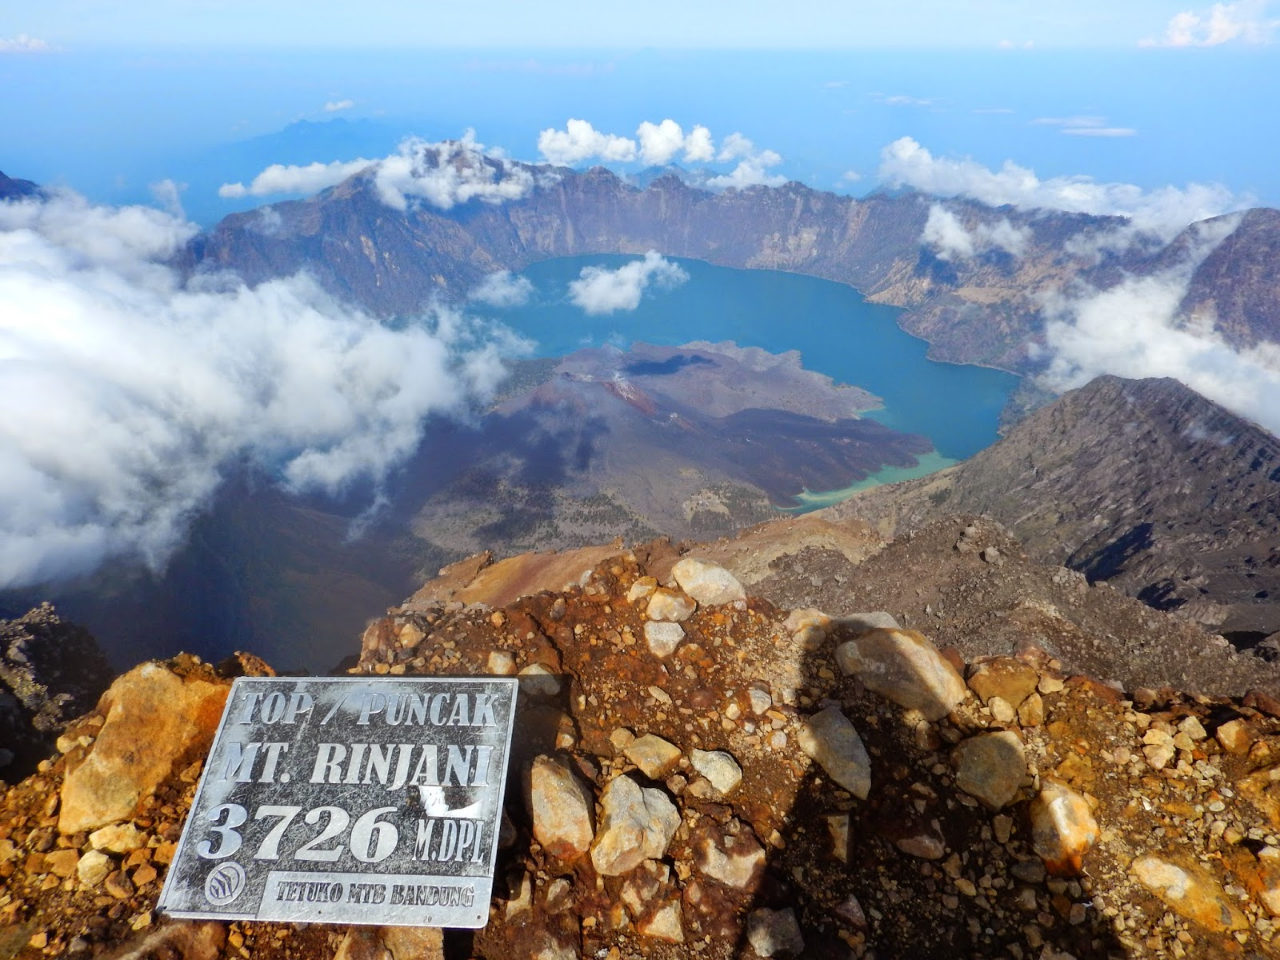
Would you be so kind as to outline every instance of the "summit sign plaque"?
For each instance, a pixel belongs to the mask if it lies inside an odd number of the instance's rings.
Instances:
[[[240,678],[234,682],[158,906],[173,917],[479,928],[487,923],[517,689],[514,678],[473,677],[465,678]]]

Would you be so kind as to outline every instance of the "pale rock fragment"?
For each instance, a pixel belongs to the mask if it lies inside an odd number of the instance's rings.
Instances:
[[[1231,902],[1217,881],[1198,867],[1182,866],[1149,855],[1137,858],[1130,869],[1138,880],[1175,912],[1215,933],[1249,929],[1249,924],[1245,917]]]
[[[820,648],[827,636],[831,623],[831,618],[817,609],[798,609],[790,612],[783,626],[804,650],[812,652]]]
[[[758,716],[763,714],[769,710],[773,705],[773,701],[772,697],[768,691],[757,687],[753,687],[748,690],[748,695],[752,712]]]
[[[764,908],[753,911],[747,918],[747,937],[752,948],[761,958],[787,954],[798,955],[804,950],[804,941],[793,909],[789,907],[779,910]]]
[[[647,859],[661,859],[681,822],[679,812],[663,790],[656,788],[643,788],[630,777],[623,775],[612,779],[601,796],[602,816],[596,840],[591,850],[592,861],[598,873],[604,876],[617,876],[628,872]]]
[[[903,852],[915,857],[930,860],[938,860],[946,855],[946,848],[945,841],[934,824],[923,825],[916,832],[901,836],[894,840],[894,845]]]
[[[533,761],[530,778],[530,806],[532,814],[534,836],[549,854],[563,860],[575,859],[589,850],[594,834],[592,820],[594,805],[590,790],[564,763],[546,756],[539,756]]]
[[[685,632],[679,623],[667,621],[650,621],[645,623],[644,630],[647,645],[651,653],[660,658],[665,658],[673,653],[685,637]]]
[[[662,780],[675,771],[682,755],[680,749],[665,739],[652,734],[647,734],[634,740],[623,748],[624,755],[632,763],[647,777],[653,780]]]
[[[850,614],[836,618],[833,622],[833,626],[856,635],[871,632],[878,629],[900,629],[900,624],[890,613],[883,611],[872,611],[874,612],[856,613]]]
[[[518,676],[519,690],[521,694],[527,696],[548,698],[558,696],[561,689],[561,682],[546,664],[534,663],[520,670]]]
[[[763,872],[766,862],[765,850],[752,833],[744,830],[733,836],[705,837],[696,845],[697,867],[702,874],[734,889],[745,889]]]
[[[961,742],[953,750],[952,761],[956,768],[956,785],[994,811],[1005,807],[1015,799],[1022,782],[1027,774],[1027,765],[1023,743],[1016,733],[1009,731],[978,734]]]
[[[648,620],[657,621],[681,622],[689,618],[696,609],[696,603],[692,598],[680,591],[666,588],[657,588],[650,597],[646,612]]]
[[[709,781],[721,795],[727,795],[738,786],[742,778],[742,769],[730,754],[724,751],[705,751],[694,748],[690,757],[693,768]]]
[[[487,668],[490,675],[509,676],[516,672],[515,659],[509,651],[495,650],[490,652],[487,661]]]
[[[107,826],[95,831],[89,835],[89,843],[94,850],[105,850],[112,853],[126,854],[145,846],[147,841],[147,834],[139,830],[131,823]]]
[[[862,741],[853,725],[836,706],[830,706],[805,720],[798,734],[799,745],[806,755],[818,763],[835,782],[858,798],[865,800],[869,794],[871,786],[870,758]]]
[[[690,557],[686,557],[675,564],[671,572],[672,576],[683,591],[700,604],[709,606],[726,604],[745,599],[745,592],[741,584],[733,574],[719,565]]]
[[[1253,736],[1247,721],[1241,718],[1230,721],[1219,726],[1215,732],[1215,736],[1221,746],[1229,753],[1240,756],[1248,753],[1253,741]]]
[[[856,674],[867,687],[901,706],[919,710],[927,720],[936,721],[945,716],[966,697],[967,687],[955,669],[926,637],[914,630],[878,629],[842,644],[836,650],[837,663],[846,675]]]
[[[1057,875],[1071,875],[1080,873],[1083,855],[1098,841],[1099,828],[1085,797],[1064,785],[1053,781],[1045,781],[1040,792],[1029,806],[1033,848],[1050,873]]]
[[[81,857],[77,865],[77,874],[80,884],[86,887],[98,887],[116,868],[116,864],[112,858],[98,850],[90,850]]]
[[[631,586],[628,591],[626,598],[629,603],[634,604],[639,600],[648,597],[652,595],[658,587],[658,582],[654,577],[646,576],[637,579]]]

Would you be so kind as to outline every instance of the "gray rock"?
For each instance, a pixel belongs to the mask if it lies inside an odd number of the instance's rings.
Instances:
[[[900,625],[890,613],[882,611],[849,614],[835,619],[832,624],[833,628],[838,627],[855,634],[867,633],[877,629],[900,629]]]
[[[752,912],[748,917],[747,927],[748,941],[756,953],[762,957],[771,957],[783,954],[798,954],[804,950],[804,941],[793,908],[774,910],[763,908]]]
[[[866,799],[871,789],[870,759],[865,747],[855,728],[837,707],[830,706],[805,720],[799,732],[798,739],[802,750],[822,767],[834,781],[860,799]]]
[[[999,810],[1013,801],[1027,773],[1027,764],[1023,744],[1016,732],[1004,731],[976,735],[961,742],[953,751],[952,760],[956,767],[956,784],[966,792],[975,797],[991,810]]]

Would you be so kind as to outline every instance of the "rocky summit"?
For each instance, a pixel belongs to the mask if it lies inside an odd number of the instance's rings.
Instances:
[[[367,958],[664,958],[687,957],[1238,958],[1280,956],[1280,705],[1275,688],[1210,695],[1129,684],[1076,671],[1071,652],[1056,656],[1036,619],[1006,626],[997,650],[966,654],[923,623],[908,628],[906,609],[781,610],[714,558],[734,554],[734,545],[658,544],[599,552],[575,570],[572,554],[517,569],[525,588],[498,604],[441,598],[428,588],[367,627],[353,675],[500,674],[520,677],[521,693],[495,892],[486,928],[477,931],[169,921],[154,908],[232,677],[272,671],[247,654],[213,667],[189,656],[141,665],[113,682],[96,707],[68,724],[34,775],[9,787],[0,803],[0,957]],[[1003,576],[1008,569],[961,547],[990,533],[970,525],[951,532],[955,557]],[[462,593],[493,566],[449,571],[450,592]],[[548,588],[536,570],[550,570],[571,583]],[[1187,626],[1152,611],[1177,637]],[[652,641],[652,625],[674,627]]]

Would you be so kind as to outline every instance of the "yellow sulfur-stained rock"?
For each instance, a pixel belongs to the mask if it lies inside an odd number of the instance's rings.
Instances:
[[[1197,923],[1214,933],[1248,929],[1248,923],[1243,914],[1232,904],[1219,884],[1209,875],[1197,867],[1176,864],[1153,856],[1143,856],[1134,861],[1131,868],[1133,874],[1143,885],[1182,917]]]

